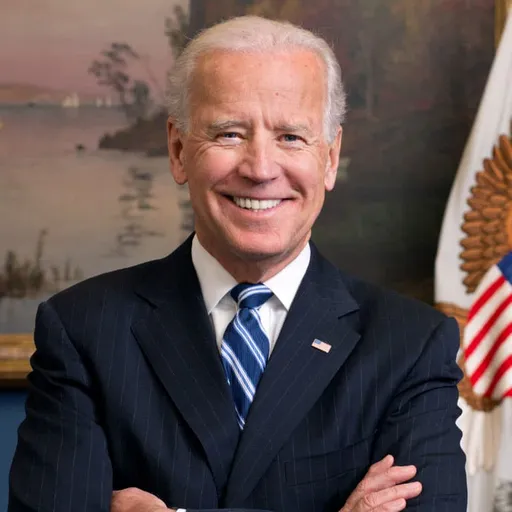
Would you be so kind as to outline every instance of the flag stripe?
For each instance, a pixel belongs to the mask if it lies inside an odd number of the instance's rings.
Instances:
[[[496,339],[506,328],[512,317],[512,304],[505,309],[484,337],[466,362],[466,371],[471,374],[476,371],[481,362],[486,356],[491,349]],[[477,320],[480,325],[484,324],[486,319],[484,315],[480,315],[472,322],[477,324]],[[463,347],[465,346],[469,339],[465,335]],[[492,312],[487,312],[487,317],[489,317]],[[471,331],[477,332],[475,328]],[[467,335],[471,335],[469,331]]]
[[[507,368],[509,369],[504,368],[504,372],[501,376],[497,381],[496,385],[493,390],[491,395],[488,396],[494,400],[501,401],[505,396],[510,389],[512,389],[512,367]],[[482,393],[484,396],[486,394]]]
[[[469,359],[484,337],[489,331],[493,326],[502,313],[512,302],[512,295],[508,295],[501,303],[495,311],[488,320],[487,320],[482,328],[475,337],[471,340],[469,344],[465,350],[465,356],[466,360]]]
[[[495,389],[499,382],[506,372],[512,368],[512,354],[507,357],[507,358],[502,364],[499,368],[494,377],[484,396],[489,397],[493,396],[494,389]]]
[[[509,339],[512,334],[512,322],[509,322],[505,329],[497,336],[495,340],[487,354],[482,360],[475,371],[471,373],[470,379],[473,386],[475,386],[484,373],[487,371],[492,362],[499,348],[503,346],[504,342]],[[492,343],[492,336],[490,340]]]
[[[495,291],[494,295],[481,306],[478,314],[473,317],[472,320],[468,321],[464,333],[464,346],[469,347],[469,340],[473,339],[485,325],[486,321],[494,314],[499,306],[508,296],[512,295],[512,286],[507,282],[503,282],[501,286]]]
[[[502,274],[495,279],[484,293],[476,300],[471,309],[468,316],[468,322],[471,321],[474,317],[487,302],[505,282],[505,278]]]

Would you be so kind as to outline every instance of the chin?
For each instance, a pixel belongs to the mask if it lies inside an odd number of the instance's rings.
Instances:
[[[240,256],[246,259],[251,259],[258,260],[277,257],[282,255],[288,254],[290,250],[290,244],[285,241],[282,237],[272,237],[267,234],[252,234],[247,236],[240,236],[234,240],[233,248]]]

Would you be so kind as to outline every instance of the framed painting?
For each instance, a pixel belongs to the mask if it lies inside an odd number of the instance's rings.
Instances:
[[[36,8],[27,0],[9,0],[2,12],[8,44],[0,45],[0,69],[9,82],[0,83],[0,296],[0,384],[24,382],[33,345],[31,333],[38,304],[57,291],[94,274],[167,254],[192,230],[187,192],[173,185],[165,156],[165,114],[163,107],[166,72],[187,39],[201,29],[233,15],[254,14],[296,22],[323,35],[332,44],[342,67],[349,103],[337,188],[329,195],[312,237],[323,252],[337,265],[364,278],[431,303],[432,299],[434,257],[445,203],[493,60],[494,34],[499,32],[508,0],[420,0],[212,0],[150,0],[143,5],[136,0],[93,1],[80,5],[60,0],[48,0]]]
[[[136,0],[93,1],[80,4],[59,0],[47,0],[37,5],[29,0],[9,0],[2,4],[2,43],[0,50],[0,257],[0,386],[17,386],[24,382],[33,348],[32,332],[38,304],[60,290],[90,276],[168,254],[185,238],[191,229],[186,189],[176,187],[170,174],[166,154],[166,118],[164,100],[166,75],[175,55],[181,50],[187,29],[188,2],[184,0],[152,0],[144,5]]]

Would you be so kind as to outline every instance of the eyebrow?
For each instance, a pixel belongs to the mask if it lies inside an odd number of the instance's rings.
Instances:
[[[213,134],[218,132],[236,128],[250,129],[250,124],[240,120],[228,119],[224,120],[214,121],[208,125],[207,130],[208,133]],[[306,124],[281,123],[276,126],[275,130],[284,133],[303,133],[308,135],[312,135],[310,127]]]
[[[296,124],[282,123],[277,126],[277,130],[281,132],[294,133],[304,133],[310,135],[311,135],[311,130],[309,126],[305,124]]]
[[[207,130],[209,133],[213,133],[226,130],[237,127],[242,128],[248,128],[248,124],[238,120],[228,119],[230,120],[224,120],[214,121],[208,125]]]

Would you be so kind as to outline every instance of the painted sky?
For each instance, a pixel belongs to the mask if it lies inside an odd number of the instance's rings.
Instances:
[[[164,83],[166,71],[170,65],[172,57],[164,31],[164,17],[172,15],[174,5],[180,4],[186,7],[189,0],[1,0],[0,14],[0,84],[23,83],[82,93],[96,93],[102,91],[95,83],[95,78],[87,73],[87,69],[94,58],[112,42],[127,42],[140,54],[147,56],[147,62],[162,87]],[[130,70],[136,75],[148,80],[146,72],[141,68]]]

